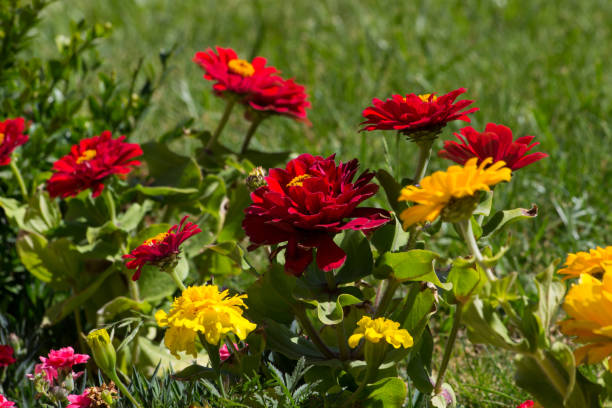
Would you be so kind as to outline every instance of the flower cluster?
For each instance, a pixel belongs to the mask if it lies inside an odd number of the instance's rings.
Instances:
[[[375,174],[366,171],[353,180],[357,172],[358,164],[357,160],[336,164],[333,156],[326,158],[303,154],[288,163],[285,169],[277,168],[271,170],[265,179],[267,184],[259,188],[251,194],[252,203],[246,210],[242,226],[252,243],[249,249],[254,249],[262,245],[273,245],[288,242],[279,249],[285,249],[285,269],[287,273],[300,276],[313,259],[313,250],[316,249],[316,261],[319,268],[326,271],[341,267],[346,258],[346,254],[332,239],[334,235],[344,230],[372,230],[388,222],[390,217],[387,211],[368,207],[357,207],[361,202],[374,195],[379,187],[375,184],[370,182]]]
[[[85,354],[77,354],[72,347],[65,347],[58,350],[51,350],[47,357],[39,356],[41,363],[35,366],[35,374],[43,374],[43,378],[50,384],[67,376],[70,375],[74,378],[77,378],[83,374],[83,372],[73,372],[73,366],[86,363],[89,359],[89,356]]]
[[[82,191],[89,189],[93,190],[93,197],[97,196],[103,191],[105,182],[108,177],[114,174],[124,175],[130,172],[132,167],[141,163],[133,158],[143,154],[142,150],[139,145],[125,142],[125,135],[113,140],[111,131],[104,131],[98,136],[81,140],[79,144],[72,146],[70,153],[56,161],[53,165],[54,173],[47,183],[47,189],[51,197],[59,196],[63,198],[75,196]]]
[[[134,281],[139,279],[143,267],[148,264],[157,266],[163,271],[169,270],[176,266],[180,252],[180,245],[189,238],[201,232],[200,228],[192,222],[187,222],[188,216],[184,216],[178,225],[174,225],[166,232],[161,233],[147,240],[142,244],[135,248],[128,254],[123,255],[123,258],[127,260],[126,265],[127,269],[137,269],[132,278]]]
[[[67,398],[70,403],[66,408],[109,408],[115,405],[114,402],[118,397],[118,392],[112,380],[109,384],[103,384],[98,387],[92,387],[86,388],[82,394],[78,395],[68,395]]]
[[[12,347],[8,345],[0,345],[0,368],[2,367],[6,367],[12,364],[16,361],[13,355],[14,351]]]
[[[465,166],[451,166],[445,172],[438,171],[420,181],[420,186],[407,186],[401,192],[399,201],[411,201],[417,204],[403,211],[400,215],[405,229],[416,223],[427,221],[431,222],[441,215],[445,220],[454,222],[469,217],[477,205],[479,196],[475,193],[482,191],[489,191],[490,187],[502,181],[509,181],[511,177],[511,171],[502,160],[488,166],[492,162],[491,158],[485,160],[478,166],[476,157],[468,160]]]
[[[20,117],[13,119],[7,119],[4,121],[0,122],[0,166],[9,165],[11,161],[11,155],[14,150],[28,141],[29,136],[23,134],[25,127],[25,119]]]
[[[604,248],[598,247],[594,249],[590,249],[589,252],[580,252],[568,254],[565,263],[565,267],[558,271],[559,274],[564,275],[563,279],[565,280],[578,277],[584,273],[594,275],[601,274],[606,266],[612,266],[612,246],[608,246]]]
[[[357,323],[357,327],[352,335],[348,338],[348,343],[351,348],[356,348],[362,338],[371,343],[378,343],[382,340],[391,345],[396,349],[401,347],[408,348],[413,346],[413,339],[407,330],[399,328],[400,324],[382,317],[374,319],[364,315]]]
[[[15,407],[15,403],[11,401],[8,400],[4,395],[0,394],[0,408],[11,408]]]
[[[217,346],[228,333],[234,333],[240,340],[244,340],[249,333],[254,330],[257,326],[243,317],[243,308],[247,307],[243,302],[247,295],[229,296],[227,289],[221,293],[216,285],[212,285],[187,287],[180,297],[175,299],[169,313],[160,310],[154,315],[160,327],[169,327],[165,334],[164,342],[167,348],[179,359],[178,352],[183,351],[196,357],[197,353],[195,345],[196,337],[200,333],[206,342]]]

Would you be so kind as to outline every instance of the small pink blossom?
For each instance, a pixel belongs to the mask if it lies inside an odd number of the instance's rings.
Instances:
[[[15,403],[6,399],[4,396],[5,395],[0,394],[0,408],[11,408],[15,407]]]
[[[50,384],[59,377],[61,371],[67,373],[71,371],[73,366],[77,364],[84,364],[91,358],[85,354],[77,354],[72,347],[66,347],[58,350],[51,350],[47,357],[40,356],[39,358],[42,363],[35,366],[35,374],[44,373],[47,380]],[[83,374],[83,372],[72,372],[73,378],[77,378]],[[35,377],[28,374],[28,378],[32,379]]]
[[[228,347],[226,343],[224,345],[220,347],[219,352],[220,361],[223,362],[227,360],[231,356],[231,352]],[[234,343],[233,344],[235,349],[238,349],[238,344]],[[245,343],[245,347],[249,345]]]
[[[91,406],[92,401],[88,396],[88,390],[86,390],[80,395],[68,395],[67,397],[70,403],[66,408],[87,408]]]

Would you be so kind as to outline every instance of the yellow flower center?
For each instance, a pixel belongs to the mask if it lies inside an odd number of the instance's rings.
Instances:
[[[5,134],[4,133],[0,133],[0,145],[2,144],[5,138]]]
[[[424,102],[429,102],[429,99],[432,94],[428,93],[425,94],[418,95],[418,97]],[[432,102],[434,102],[438,99],[437,96],[433,95],[431,99]]]
[[[148,239],[143,243],[146,245],[152,246],[161,242],[169,235],[167,232],[162,232],[149,239]]]
[[[240,75],[244,77],[249,77],[251,76],[256,72],[252,64],[245,60],[239,59],[233,59],[228,62],[228,67],[230,71],[236,74]]]
[[[93,150],[89,149],[84,151],[77,160],[77,164],[80,164],[85,161],[88,161],[96,157],[97,153],[95,150]]]
[[[303,185],[303,180],[313,177],[312,176],[308,174],[304,174],[295,177],[285,186],[290,187],[302,187]]]

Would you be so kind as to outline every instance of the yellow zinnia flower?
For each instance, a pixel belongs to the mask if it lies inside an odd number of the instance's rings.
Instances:
[[[580,252],[568,254],[565,264],[565,268],[559,270],[558,273],[564,275],[563,280],[579,277],[582,273],[593,274],[603,273],[604,265],[612,265],[612,245],[605,248],[598,247],[595,249],[590,249],[589,252]]]
[[[478,158],[472,158],[466,162],[464,166],[451,166],[445,171],[438,171],[420,180],[420,187],[411,185],[403,188],[399,197],[398,201],[413,201],[417,204],[403,211],[400,215],[405,229],[418,222],[433,221],[442,213],[445,220],[455,222],[468,217],[477,206],[479,197],[475,192],[482,191],[489,191],[490,187],[502,181],[509,181],[511,177],[511,170],[505,166],[505,162],[499,161],[487,167],[492,162],[492,158],[485,159],[481,164],[477,165]]]
[[[576,342],[588,344],[575,350],[574,354],[578,364],[584,363],[591,364],[599,362],[608,357],[609,368],[612,372],[612,265],[606,265],[604,275],[601,281],[586,273],[581,274],[579,283],[572,285],[565,299],[563,307],[571,319],[560,322],[561,330],[564,334],[576,336]]]
[[[162,327],[169,327],[165,335],[164,342],[173,355],[178,358],[178,352],[183,351],[196,357],[197,353],[195,346],[195,342],[198,332],[202,334],[207,342],[214,345],[218,345],[225,335],[230,332],[234,333],[239,339],[244,340],[249,333],[257,327],[242,316],[245,305],[243,300],[248,295],[243,295],[228,297],[228,291],[219,292],[218,287],[214,285],[187,287],[179,298],[175,298],[169,313],[159,310],[155,315],[158,324]]]
[[[403,329],[399,329],[399,323],[381,317],[374,320],[367,316],[363,316],[357,323],[358,326],[348,340],[348,343],[351,348],[356,348],[362,338],[365,338],[367,342],[378,343],[383,340],[390,344],[396,349],[402,346],[407,349],[413,345],[413,339],[407,330]]]

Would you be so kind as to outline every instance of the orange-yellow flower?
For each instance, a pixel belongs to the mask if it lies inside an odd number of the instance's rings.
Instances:
[[[401,346],[405,348],[413,347],[413,339],[407,330],[403,329],[399,329],[400,324],[382,317],[374,319],[364,315],[357,323],[358,326],[348,340],[348,343],[351,348],[356,348],[362,338],[371,343],[378,343],[382,340],[390,344],[396,349]]]
[[[612,265],[612,245],[605,248],[598,247],[595,249],[590,249],[589,252],[580,252],[568,254],[565,264],[565,268],[559,270],[558,273],[565,276],[562,278],[565,280],[578,277],[584,273],[594,275],[604,272],[604,265]]]
[[[499,161],[487,167],[491,162],[491,158],[485,159],[481,164],[477,165],[478,158],[472,158],[463,166],[451,166],[445,171],[438,171],[422,179],[419,187],[413,185],[405,187],[400,194],[399,201],[411,201],[417,204],[405,210],[400,214],[404,227],[407,228],[416,223],[427,221],[433,222],[440,214],[448,221],[455,222],[462,218],[468,217],[475,208],[478,200],[477,191],[489,191],[490,187],[502,181],[509,181],[511,177],[511,170],[505,166],[504,161]]]
[[[573,284],[565,298],[563,308],[571,318],[560,323],[561,331],[567,335],[576,336],[576,341],[585,345],[575,350],[574,354],[578,364],[594,364],[608,358],[608,366],[612,372],[612,265],[604,265],[604,273],[602,281],[586,273],[581,274],[578,284]]]

